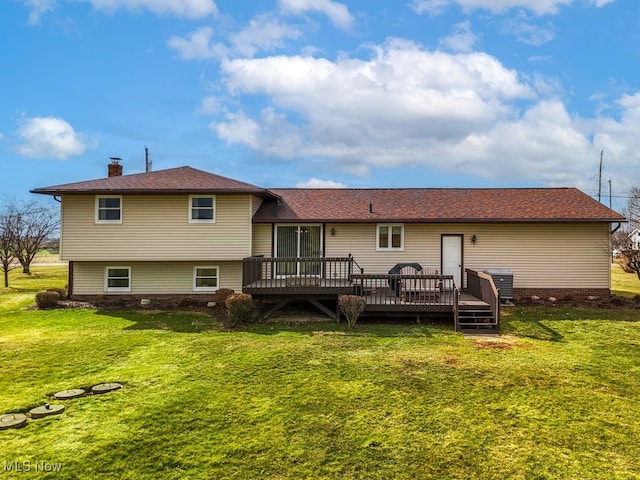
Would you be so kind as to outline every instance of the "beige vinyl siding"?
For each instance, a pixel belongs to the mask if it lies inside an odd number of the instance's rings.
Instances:
[[[272,254],[272,224],[255,224],[253,227],[253,236],[252,255],[262,255],[269,258]]]
[[[124,195],[122,202],[122,224],[95,224],[95,195],[63,196],[62,229],[64,240],[61,252],[61,259],[77,261],[147,261],[160,260],[165,261],[198,260],[207,261],[212,258],[223,260],[239,260],[251,254],[251,225],[252,195],[216,195],[215,223],[189,223],[189,195]]]
[[[263,202],[263,199],[260,198],[252,195],[251,200],[251,218],[254,218],[253,217]]]
[[[74,295],[96,295],[105,293],[104,284],[105,266],[127,266],[131,268],[131,291],[114,294],[163,294],[167,295],[178,294],[211,294],[211,292],[193,292],[193,266],[219,266],[219,288],[231,288],[237,292],[241,292],[242,262],[210,261],[204,262],[93,262],[73,262]]]
[[[610,288],[609,225],[604,223],[593,224],[575,223],[553,224],[523,223],[519,224],[405,224],[404,251],[376,251],[376,224],[326,224],[326,231],[336,228],[336,236],[325,235],[325,256],[343,256],[351,253],[366,273],[385,273],[395,264],[401,262],[417,262],[424,266],[440,267],[441,234],[464,234],[463,249],[464,267],[481,270],[488,268],[508,268],[514,272],[514,288]],[[475,234],[477,238],[476,246],[471,244],[471,237]]]

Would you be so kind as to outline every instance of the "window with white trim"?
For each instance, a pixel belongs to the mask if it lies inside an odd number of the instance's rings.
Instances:
[[[131,292],[131,267],[127,266],[107,266],[105,269],[105,292]]]
[[[96,196],[95,207],[95,219],[96,223],[122,223],[122,196]]]
[[[404,224],[379,224],[377,227],[377,237],[376,250],[397,250],[401,251],[404,250]]]
[[[195,266],[193,270],[193,291],[214,291],[218,289],[219,281],[219,268],[216,266]]]
[[[189,195],[189,223],[215,223],[215,196],[207,196]]]

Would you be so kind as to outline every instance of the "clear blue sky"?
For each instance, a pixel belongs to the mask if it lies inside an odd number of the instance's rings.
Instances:
[[[603,195],[608,200],[609,179],[616,197],[640,184],[640,1],[629,0],[244,0],[2,0],[0,7],[0,160],[4,195],[27,198],[29,189],[105,176],[109,156],[122,157],[126,174],[144,171],[144,146],[149,147],[154,170],[188,165],[266,187],[321,186],[386,187],[576,186],[596,196],[600,152],[604,150]],[[614,209],[624,205],[624,199],[614,199]]]

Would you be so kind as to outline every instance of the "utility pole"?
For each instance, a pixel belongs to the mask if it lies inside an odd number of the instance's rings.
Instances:
[[[602,149],[601,151],[600,160],[598,178],[598,201],[601,202],[602,178],[603,162],[603,155],[604,151]]]
[[[612,183],[611,179],[608,180],[609,192],[609,207],[611,210],[612,206]]]

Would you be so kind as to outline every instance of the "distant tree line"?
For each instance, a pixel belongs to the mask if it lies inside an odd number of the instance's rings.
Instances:
[[[59,224],[59,213],[58,209],[33,201],[23,202],[9,201],[0,206],[0,267],[4,275],[4,287],[9,287],[8,272],[16,268],[22,267],[23,273],[30,274],[30,266],[36,255],[46,244],[50,243],[58,230]]]

